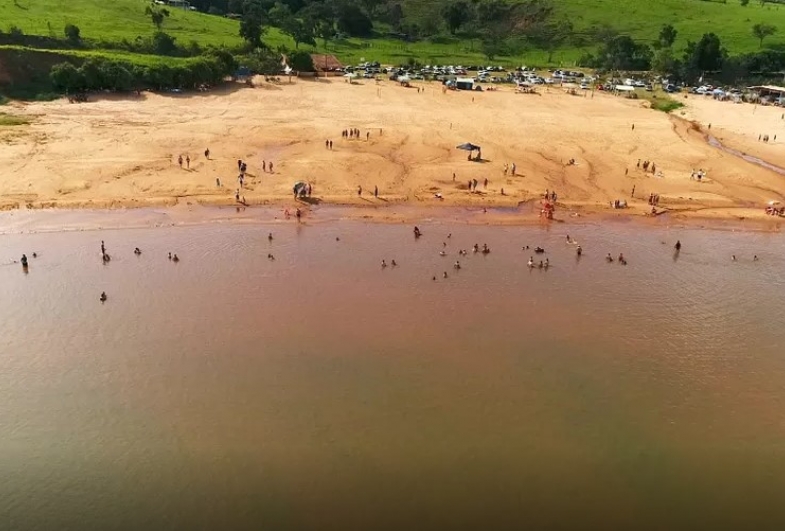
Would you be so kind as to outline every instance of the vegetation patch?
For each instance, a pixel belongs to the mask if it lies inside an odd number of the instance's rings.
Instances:
[[[28,118],[23,116],[13,115],[5,113],[0,113],[0,127],[13,126],[18,126],[27,125],[32,121]]]

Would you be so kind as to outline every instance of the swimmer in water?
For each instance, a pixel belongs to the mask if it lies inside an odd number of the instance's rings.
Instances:
[[[37,256],[38,256],[36,252],[33,252],[32,255],[33,258],[37,258]]]
[[[446,256],[446,252],[445,251],[441,251],[440,250],[439,255],[443,257]]]
[[[172,260],[172,254],[170,251],[168,254],[168,259],[171,260]]]
[[[391,262],[391,264],[393,267],[397,266],[397,262],[393,259]]]
[[[269,233],[268,236],[268,241],[272,241],[273,240],[273,236],[272,233]]]
[[[539,261],[538,267],[539,269],[543,269],[544,266],[543,261]]]
[[[461,265],[460,265],[459,261],[456,261],[454,265],[454,269],[458,270],[461,269]]]
[[[107,296],[105,292],[102,292],[99,298],[99,299],[102,303],[106,301],[107,300]]]
[[[383,259],[381,263],[381,267],[384,268],[388,267],[387,266],[387,264],[385,260]]]
[[[609,263],[614,261],[614,260],[609,252],[608,255],[606,257],[606,261],[609,262]]]
[[[758,259],[757,255],[754,255],[753,260],[754,261],[758,261]]]
[[[448,275],[446,271],[444,272],[443,273],[443,278],[446,278],[444,279],[448,278]]]
[[[544,266],[545,269],[548,269],[549,267],[549,260],[550,259],[546,258]]]
[[[529,268],[533,268],[535,264],[534,265],[533,257],[530,257],[527,264]]]
[[[138,256],[141,255],[141,251],[137,246],[134,250],[134,254]]]
[[[576,252],[579,257],[580,256],[582,255],[582,249],[580,245],[578,247],[577,245]]]
[[[736,261],[736,256],[734,255],[732,255],[732,261],[736,262],[734,261]]]
[[[179,262],[179,258],[178,257],[175,253],[172,258],[173,261],[175,262]]]

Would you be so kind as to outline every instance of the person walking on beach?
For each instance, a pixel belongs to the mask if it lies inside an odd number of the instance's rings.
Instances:
[[[188,154],[186,157],[186,166],[188,170],[190,167],[190,157]]]
[[[329,140],[325,140],[325,148],[328,149],[329,149]]]
[[[511,175],[514,176],[516,175],[516,164],[513,162],[511,165]]]
[[[205,158],[209,160],[210,156],[210,151],[208,147],[204,152]]]
[[[377,198],[378,198],[378,186],[375,186],[374,189],[374,197]]]
[[[273,163],[272,160],[269,164],[269,171],[270,173],[274,173],[273,168]]]
[[[366,141],[369,141],[370,134],[369,130],[367,133],[366,131]]]
[[[484,181],[484,189],[487,188],[488,182],[489,182],[487,178],[485,178]]]
[[[239,171],[241,171],[243,161],[240,159],[239,158],[237,162],[238,170]]]
[[[635,184],[632,188],[631,194],[631,198],[634,198],[634,195],[636,186]]]
[[[362,187],[358,185],[358,187],[357,191],[358,197],[361,197],[362,191]]]
[[[179,155],[178,159],[178,163],[180,167],[181,169],[183,164],[183,159],[182,155]]]
[[[216,178],[216,186],[219,187],[221,186],[221,183],[219,178]]]

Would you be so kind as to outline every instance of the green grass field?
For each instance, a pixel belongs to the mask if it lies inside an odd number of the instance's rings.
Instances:
[[[782,31],[766,39],[766,45],[785,45],[785,5],[752,3],[742,7],[738,0],[729,0],[725,3],[696,0],[658,0],[654,2],[639,0],[555,0],[557,15],[569,18],[578,34],[586,34],[593,25],[608,24],[620,32],[649,43],[653,43],[663,23],[672,23],[679,32],[676,47],[681,48],[689,40],[697,40],[705,32],[716,32],[731,54],[758,50],[758,42],[751,32],[752,25],[760,21],[776,25]],[[79,26],[83,39],[110,41],[133,40],[138,36],[149,37],[155,28],[144,11],[148,0],[6,0],[0,3],[0,29],[7,30],[13,24],[28,34],[62,37],[64,26],[69,23]],[[426,63],[484,63],[488,62],[467,39],[447,38],[438,43],[427,41],[408,43],[396,40],[379,38],[367,40],[353,39],[329,44],[325,51],[320,42],[316,49],[333,53],[346,63],[353,63],[363,59],[394,63],[403,62],[412,57]],[[242,42],[238,35],[239,23],[226,18],[170,8],[171,16],[166,19],[162,29],[184,44],[194,41],[200,44],[236,46]],[[546,65],[549,54],[540,50],[528,50],[517,56],[495,58],[493,63],[509,65],[528,64]],[[568,47],[555,51],[550,62],[556,65],[570,66],[585,52],[594,48],[590,46],[585,48]],[[419,16],[434,16],[427,0],[408,0],[403,4],[407,18],[415,19]],[[282,44],[293,48],[293,41],[272,28],[264,37],[265,42],[274,47]]]

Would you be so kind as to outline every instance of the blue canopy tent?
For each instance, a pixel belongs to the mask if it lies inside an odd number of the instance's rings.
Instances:
[[[481,149],[480,146],[475,145],[471,143],[467,142],[468,143],[461,144],[455,147],[458,149],[469,151],[473,151],[477,150],[479,151]]]

